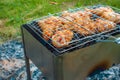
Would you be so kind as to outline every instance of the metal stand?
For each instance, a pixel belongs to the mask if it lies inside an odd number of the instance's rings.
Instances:
[[[25,58],[26,68],[27,76],[27,80],[33,80],[31,79],[30,66],[29,59],[25,54]]]
[[[31,79],[30,66],[29,59],[26,54],[26,52],[25,45],[22,47],[24,48],[24,52],[25,60],[26,68],[27,76],[27,80],[33,80]],[[24,39],[24,35],[22,35],[22,40],[24,45],[25,44]],[[24,34],[23,30],[23,27],[21,27],[22,34],[23,32]]]

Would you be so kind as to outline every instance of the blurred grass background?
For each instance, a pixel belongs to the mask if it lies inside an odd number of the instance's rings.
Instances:
[[[0,41],[3,41],[11,39],[21,35],[20,28],[21,25],[36,18],[38,18],[42,16],[48,15],[48,13],[53,13],[62,11],[67,9],[70,8],[85,6],[89,5],[102,4],[108,5],[120,8],[120,0],[0,0]]]

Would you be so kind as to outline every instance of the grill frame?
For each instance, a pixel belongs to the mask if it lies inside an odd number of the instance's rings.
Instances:
[[[108,65],[104,68],[106,69],[113,65],[120,62],[119,56],[120,58],[119,49],[119,45],[112,43],[98,43],[90,46],[86,45],[89,47],[84,46],[84,48],[82,47],[81,49],[79,48],[75,50],[75,49],[71,51],[67,51],[62,53],[57,52],[57,55],[56,53],[51,51],[43,44],[41,43],[45,41],[43,38],[39,38],[42,36],[37,35],[37,33],[29,27],[29,22],[26,24],[22,25],[21,30],[22,28],[22,33],[24,48],[26,64],[27,72],[28,76],[28,80],[32,79],[31,78],[30,74],[30,70],[29,59],[31,59],[36,66],[42,71],[44,78],[46,78],[46,80],[80,80],[78,79],[84,80],[86,76],[88,76],[92,69],[93,70],[98,64],[98,67],[101,63],[104,67],[104,63]],[[119,33],[119,26],[118,28],[118,33],[114,34],[115,35]],[[39,20],[38,18],[37,20],[33,20],[35,21]],[[110,50],[105,50],[108,48]],[[107,38],[109,37],[104,37]],[[62,54],[65,53],[67,54]],[[97,52],[97,56],[96,54]],[[47,43],[46,44],[47,46]],[[74,75],[71,75],[72,74]]]

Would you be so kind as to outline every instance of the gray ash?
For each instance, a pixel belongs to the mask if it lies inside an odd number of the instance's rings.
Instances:
[[[0,46],[0,80],[6,80],[6,78],[9,78],[9,80],[25,80],[27,79],[26,74],[26,70],[24,60],[24,55],[22,42],[13,40],[14,41],[10,41],[5,43],[1,45]],[[101,72],[97,74],[96,74],[93,76],[86,78],[86,80],[120,80],[120,63],[119,65],[115,65],[109,69]],[[39,80],[41,76],[42,72],[41,74],[40,70],[30,61],[32,75],[32,79],[35,80]]]

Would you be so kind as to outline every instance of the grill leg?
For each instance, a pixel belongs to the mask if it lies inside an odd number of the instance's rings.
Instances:
[[[25,55],[26,68],[27,76],[27,80],[33,80],[31,78],[30,67],[29,58]]]
[[[23,45],[24,49],[24,53],[25,59],[26,68],[27,76],[27,80],[33,80],[31,79],[30,66],[29,59],[26,54],[26,51],[24,39],[25,39],[23,33],[24,35],[23,27],[21,27],[22,35],[22,39],[24,46]]]

